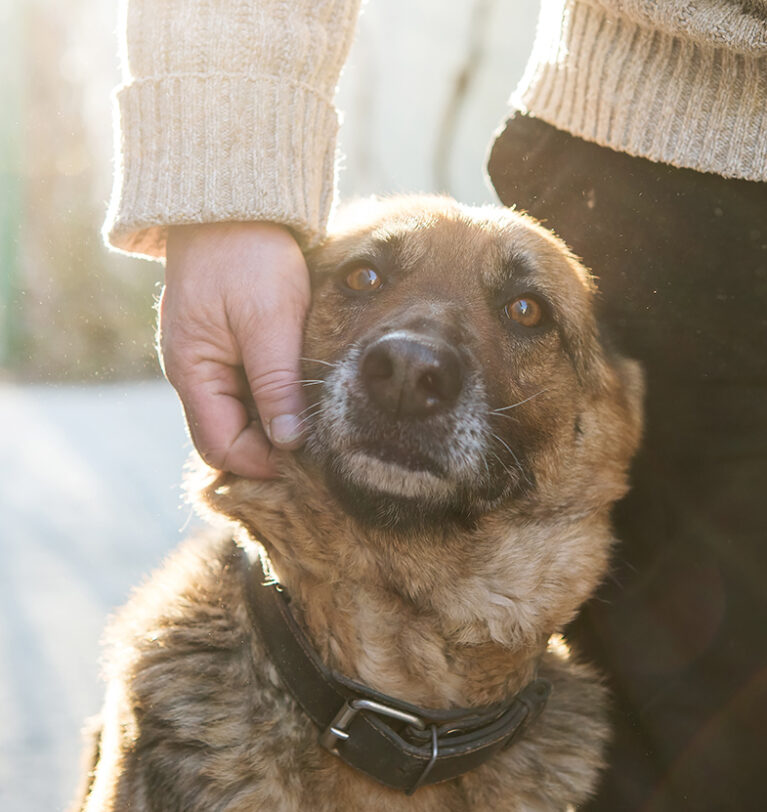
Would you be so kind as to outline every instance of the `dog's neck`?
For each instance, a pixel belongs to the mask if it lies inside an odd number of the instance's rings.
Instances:
[[[289,558],[280,552],[277,544],[269,544],[269,552],[277,577],[290,593],[293,612],[304,627],[322,659],[336,670],[381,692],[427,707],[480,706],[500,700],[515,693],[534,678],[538,660],[545,646],[545,636],[529,645],[511,645],[493,639],[482,621],[462,624],[451,614],[428,601],[414,601],[392,585],[350,574],[341,579],[328,573],[328,578],[318,577],[292,565]],[[463,598],[459,586],[450,593],[459,601]]]
[[[578,545],[579,535],[596,532],[593,515],[584,526],[559,522],[555,548],[543,544],[543,537],[554,530],[536,526],[510,530],[507,514],[502,521],[490,516],[472,531],[452,527],[399,535],[359,525],[344,514],[315,479],[297,468],[282,480],[266,484],[224,478],[205,491],[204,498],[215,510],[241,523],[249,538],[264,545],[275,574],[290,594],[294,613],[307,632],[321,658],[333,668],[377,690],[421,706],[436,707],[482,706],[508,697],[533,679],[548,638],[568,621],[595,586],[584,574],[595,566],[574,556],[567,572],[547,573],[548,559],[561,561],[563,547]],[[603,554],[607,553],[609,534],[605,520]],[[562,584],[562,577],[572,578],[572,588]]]

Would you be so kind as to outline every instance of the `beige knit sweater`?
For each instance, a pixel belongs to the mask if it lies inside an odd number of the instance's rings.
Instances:
[[[162,257],[168,225],[222,221],[269,220],[289,225],[305,244],[312,244],[323,234],[332,201],[338,116],[333,104],[335,87],[352,38],[360,0],[129,0],[124,12],[123,84],[116,93],[118,148],[113,195],[105,227],[106,238],[115,248],[152,257]],[[572,134],[630,154],[724,176],[767,181],[767,0],[543,0],[536,42],[522,82],[511,98],[513,106]]]
[[[287,224],[307,243],[315,242],[325,227],[333,197],[338,116],[333,103],[336,84],[351,43],[360,0],[124,0],[121,44],[124,81],[116,93],[118,143],[113,194],[105,226],[108,242],[123,250],[153,257],[163,257],[167,225],[221,221],[267,220]]]

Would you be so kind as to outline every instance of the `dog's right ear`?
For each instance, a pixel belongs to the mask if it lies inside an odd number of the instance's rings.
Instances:
[[[194,507],[197,512],[205,518],[211,518],[212,513],[219,515],[222,513],[217,495],[229,487],[236,478],[233,474],[217,470],[207,465],[195,450],[190,456],[184,465],[183,488],[186,501]]]
[[[192,452],[184,467],[183,485],[186,501],[193,506],[196,512],[208,521],[220,521],[222,517],[229,520],[239,521],[243,519],[237,508],[247,502],[248,490],[257,489],[264,483],[243,478],[231,473],[217,470],[207,465],[197,452]]]
[[[257,480],[249,479],[211,468],[195,452],[185,466],[184,487],[187,500],[202,517],[212,524],[221,524],[222,519],[243,526],[254,538],[261,532],[268,533],[270,526],[289,509],[285,507],[295,501],[294,493],[291,489],[291,483],[301,482],[302,490],[308,500],[312,485],[290,454],[281,460],[279,474],[275,479]]]

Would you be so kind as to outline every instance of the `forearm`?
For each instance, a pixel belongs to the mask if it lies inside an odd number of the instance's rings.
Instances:
[[[219,0],[203,4],[192,0],[129,0],[122,16],[124,80],[116,95],[120,124],[115,186],[105,231],[114,247],[154,256],[164,255],[166,226],[179,224],[227,221],[267,220],[286,224],[308,245],[323,233],[332,199],[338,117],[332,101],[339,74],[349,48],[360,0]]]

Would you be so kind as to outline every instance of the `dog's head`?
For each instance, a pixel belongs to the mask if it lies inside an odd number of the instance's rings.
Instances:
[[[502,640],[532,647],[569,621],[603,576],[610,546],[609,508],[627,489],[627,467],[640,437],[642,382],[638,365],[612,352],[600,334],[594,314],[595,287],[589,275],[556,237],[524,215],[494,207],[472,209],[440,197],[407,197],[354,206],[335,225],[328,239],[308,256],[315,284],[305,339],[308,440],[304,450],[285,458],[282,478],[260,483],[222,474],[202,489],[202,502],[244,526],[251,537],[264,541],[281,580],[296,591],[308,573],[312,583],[333,585],[344,579],[385,584],[440,614],[464,641]]]
[[[419,197],[382,201],[352,208],[339,222],[331,237],[308,257],[316,286],[306,332],[306,370],[312,396],[306,454],[320,466],[332,495],[360,522],[403,529],[449,519],[468,524],[502,504],[548,502],[547,496],[562,504],[584,498],[594,477],[613,486],[600,489],[600,498],[609,503],[622,491],[625,468],[639,437],[641,381],[636,365],[612,355],[602,343],[594,315],[594,286],[591,278],[560,241],[529,218],[509,210],[492,207],[472,209],[443,198]]]

